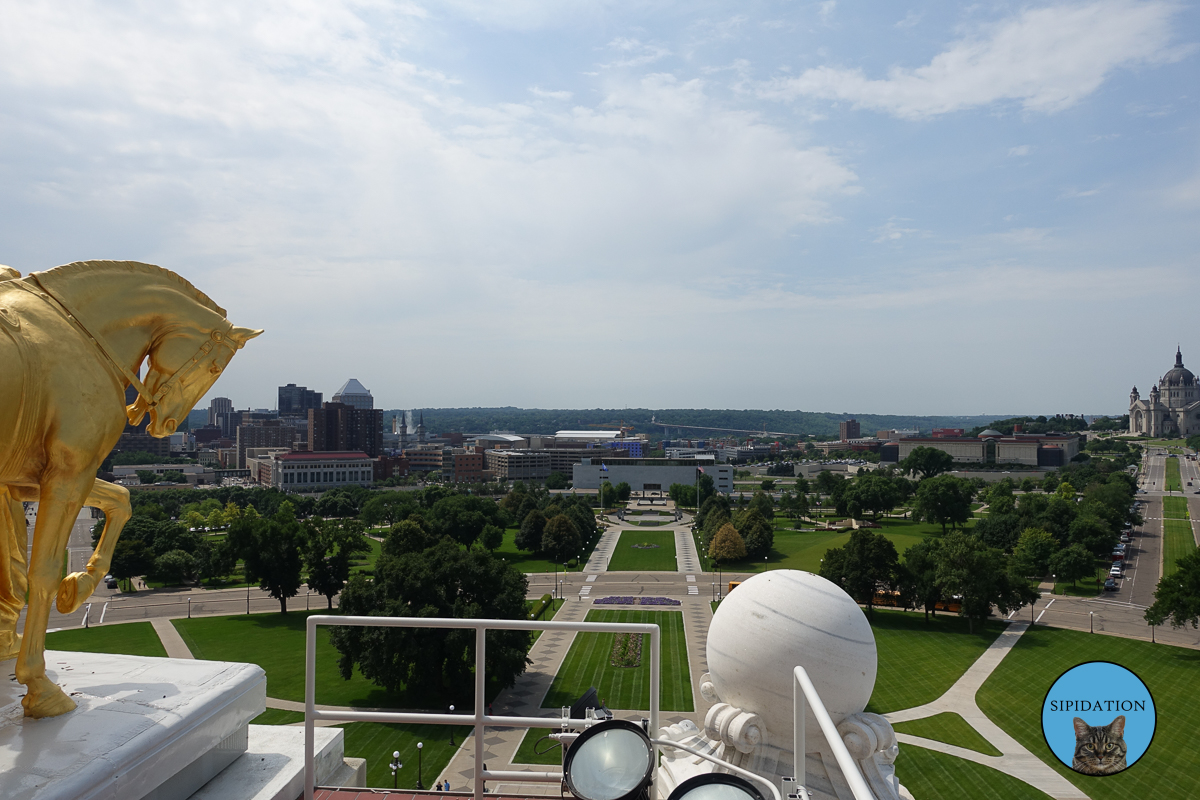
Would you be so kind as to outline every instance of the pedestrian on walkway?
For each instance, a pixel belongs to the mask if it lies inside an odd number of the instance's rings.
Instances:
[[[436,791],[440,793],[441,792],[443,791],[443,785],[442,781],[439,780],[436,785]]]

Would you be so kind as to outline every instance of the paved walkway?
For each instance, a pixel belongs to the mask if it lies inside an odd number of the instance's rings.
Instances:
[[[897,739],[901,744],[909,744],[945,753],[993,768],[1012,776],[1059,800],[1088,800],[1088,796],[1029,751],[986,716],[978,707],[975,700],[977,692],[1030,625],[1026,621],[1010,625],[944,695],[930,703],[884,715],[892,723],[921,719],[948,712],[958,714],[1004,755],[997,757],[989,756],[964,748],[898,732]]]
[[[150,620],[153,627],[164,647],[169,658],[186,659],[194,659],[194,656],[170,620],[166,618],[155,618]]]

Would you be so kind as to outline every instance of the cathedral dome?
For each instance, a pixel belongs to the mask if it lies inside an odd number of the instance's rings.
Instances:
[[[1196,380],[1194,374],[1183,366],[1181,351],[1177,349],[1176,362],[1174,368],[1167,372],[1160,381],[1160,385],[1166,387],[1190,387],[1196,385]]]

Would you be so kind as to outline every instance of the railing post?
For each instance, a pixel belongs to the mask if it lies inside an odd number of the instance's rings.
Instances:
[[[315,720],[313,716],[315,709],[315,683],[316,627],[317,617],[313,616],[306,620],[305,688],[305,743],[304,800],[313,800],[315,783]]]
[[[485,695],[485,667],[486,629],[481,624],[476,630],[475,713],[474,736],[474,780],[473,796],[474,800],[483,800],[484,788],[483,766],[484,748],[484,728],[483,719],[486,706]]]
[[[656,625],[651,633],[651,658],[650,715],[649,723],[650,727],[648,734],[651,738],[656,738],[659,734],[659,717],[661,681],[661,629]],[[659,763],[659,746],[655,743],[652,763],[656,765]]]
[[[807,796],[806,783],[806,763],[805,759],[806,749],[806,701],[797,670],[794,674],[793,684],[794,700],[794,743],[794,758],[793,773],[801,800],[806,800]]]

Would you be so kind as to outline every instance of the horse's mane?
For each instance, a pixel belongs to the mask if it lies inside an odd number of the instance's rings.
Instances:
[[[138,273],[159,278],[176,284],[203,306],[225,318],[228,312],[187,280],[175,273],[159,266],[133,261],[93,260],[74,262],[39,273],[39,277],[44,276],[53,278],[75,276],[102,277],[98,274],[104,271],[131,273]]]

